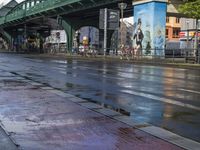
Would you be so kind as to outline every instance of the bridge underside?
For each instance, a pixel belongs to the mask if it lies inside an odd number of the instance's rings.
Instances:
[[[90,3],[78,4],[71,5],[76,11],[69,13],[68,12],[68,6],[64,6],[61,8],[51,10],[46,12],[42,12],[39,14],[31,16],[25,17],[22,19],[20,19],[5,23],[2,27],[13,37],[15,37],[19,34],[25,35],[26,34],[38,33],[43,36],[43,37],[48,36],[49,30],[54,29],[60,29],[60,27],[66,31],[68,38],[67,37],[68,41],[67,43],[69,51],[70,50],[72,49],[72,41],[75,31],[79,29],[84,26],[93,26],[97,28],[98,28],[99,24],[99,10],[102,8],[119,9],[118,6],[118,2],[106,5],[102,3],[98,5],[95,4],[90,1]],[[133,14],[132,6],[132,2],[128,1],[127,0],[128,6],[125,12],[125,17],[132,16]],[[58,25],[57,21],[58,17],[62,19],[62,21]],[[108,36],[112,37],[111,36],[113,31],[109,31]],[[108,47],[110,42],[111,41],[108,41]]]
[[[27,16],[22,17],[24,18],[14,20],[7,22],[2,25],[0,25],[5,31],[13,37],[20,33],[26,34],[30,34],[36,32],[40,34],[41,36],[45,37],[49,35],[49,31],[52,29],[59,29],[60,25],[66,32],[68,36],[68,49],[71,50],[72,48],[72,41],[75,31],[79,29],[84,26],[93,26],[98,28],[99,24],[99,10],[103,8],[118,9],[118,3],[122,1],[120,0],[113,0],[100,2],[96,0],[92,0],[90,1],[86,1],[83,3],[78,2],[73,4],[68,5],[40,12],[40,13]],[[124,13],[124,17],[128,17],[133,16],[133,10],[132,1],[130,0],[124,0],[128,5]],[[175,12],[176,8],[174,5],[169,7],[169,11],[168,15],[173,16],[180,16]],[[58,17],[62,19],[61,20],[58,25],[56,21],[57,21]],[[112,35],[112,31],[111,30],[108,34],[109,37],[111,33]],[[110,43],[110,41],[107,42]]]
[[[63,18],[68,18],[71,20],[77,20],[77,22],[79,22],[83,20],[96,20],[96,24],[98,24],[99,16],[99,9],[103,8],[107,8],[119,10],[118,5],[118,4],[120,1],[121,0],[116,0],[116,1],[109,4],[95,2],[96,1],[94,0],[94,2],[91,1],[87,1],[83,3],[79,3],[71,4],[70,7],[68,5],[53,9],[38,13],[39,14],[36,14],[28,16],[24,16],[24,18],[20,19],[12,20],[14,21],[7,22],[0,26],[4,27],[13,26],[20,24],[23,24],[30,21],[35,20],[35,19],[45,17],[43,16],[50,18],[54,18],[56,19],[58,15],[61,16],[65,17]],[[177,8],[180,3],[181,2],[175,2],[172,4],[168,4],[168,10],[167,15],[170,16],[176,16],[181,17],[182,15],[178,13]],[[124,17],[128,17],[133,16],[133,10],[132,1],[128,0],[124,0],[124,2],[128,4],[128,5],[125,11],[124,12]],[[176,1],[178,0],[174,0]]]

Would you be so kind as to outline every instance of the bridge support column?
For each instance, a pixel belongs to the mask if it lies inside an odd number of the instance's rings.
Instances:
[[[75,34],[75,29],[72,23],[71,21],[70,23],[70,21],[66,19],[62,19],[61,24],[61,25],[64,29],[67,35],[67,50],[70,52],[72,52],[73,42],[73,38]]]
[[[165,39],[166,19],[167,4],[167,0],[140,0],[142,1],[133,2],[134,16],[134,23],[136,26],[136,28],[134,32],[134,45],[142,55],[164,56]]]
[[[9,48],[9,51],[12,46],[12,37],[9,33],[4,30],[5,29],[0,28],[0,32],[2,35],[5,41],[6,40],[8,44],[8,50]]]

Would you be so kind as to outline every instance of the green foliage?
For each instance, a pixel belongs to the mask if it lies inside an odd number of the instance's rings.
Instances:
[[[179,6],[179,12],[187,16],[188,17],[196,19],[200,19],[200,0],[188,0],[187,2]]]

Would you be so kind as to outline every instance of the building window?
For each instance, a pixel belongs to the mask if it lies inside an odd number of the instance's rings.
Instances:
[[[167,29],[166,29],[166,38],[168,38],[168,34],[169,30]]]
[[[173,38],[179,38],[180,28],[174,28],[173,31]]]
[[[166,23],[169,23],[169,17],[166,17]]]
[[[176,23],[180,23],[180,18],[176,18]]]

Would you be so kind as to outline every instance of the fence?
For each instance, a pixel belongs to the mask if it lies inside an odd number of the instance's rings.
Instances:
[[[132,59],[143,60],[149,60],[158,62],[165,61],[175,63],[179,63],[177,62],[184,63],[199,63],[200,59],[200,55],[199,54],[200,50],[196,49],[152,49],[146,50],[142,49],[144,50],[126,50],[119,51],[122,53],[122,57],[124,55],[124,56],[129,55],[130,58],[130,55]],[[123,51],[124,51],[126,52],[124,53]]]
[[[107,50],[100,49],[88,48],[80,47],[78,50],[78,48],[73,51],[73,54],[79,54],[83,56],[87,56],[90,55],[94,56],[99,55],[103,55],[113,57],[118,57],[122,59],[132,60],[136,60],[139,61],[139,60],[143,61],[147,60],[148,61],[165,62],[180,63],[200,63],[200,49],[151,49],[145,50],[147,49],[140,50],[142,49],[138,50],[129,48],[119,49],[105,49]]]

